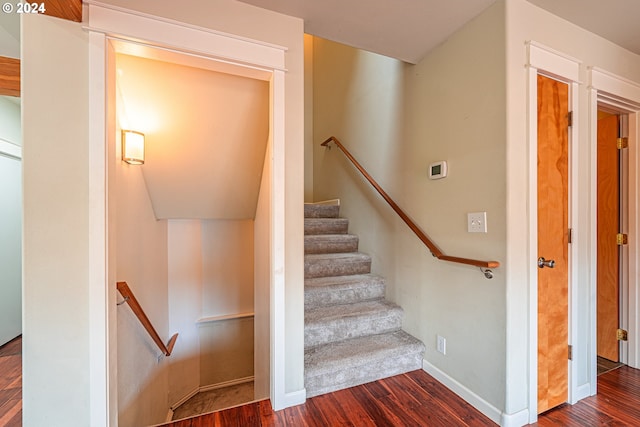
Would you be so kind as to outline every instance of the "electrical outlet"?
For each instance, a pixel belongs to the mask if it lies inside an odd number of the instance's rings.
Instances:
[[[439,335],[437,335],[437,351],[443,354],[444,355],[446,355],[446,339],[443,337]]]
[[[486,212],[477,212],[475,213],[468,213],[468,232],[472,232],[487,233],[487,221]]]

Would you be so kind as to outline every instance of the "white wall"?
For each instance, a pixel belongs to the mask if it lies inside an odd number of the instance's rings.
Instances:
[[[133,166],[118,160],[116,164],[116,187],[109,190],[116,193],[116,281],[126,281],[161,338],[166,344],[173,333],[169,329],[168,286],[168,233],[166,220],[156,220],[141,170],[143,166]],[[123,427],[154,424],[164,421],[168,410],[169,374],[168,362],[127,304],[123,304],[117,309],[118,396],[119,425]],[[120,149],[117,142],[116,153]]]
[[[22,170],[21,159],[15,155],[20,153],[19,147],[22,143],[20,112],[20,108],[18,104],[12,102],[5,97],[0,97],[0,257],[2,268],[0,268],[0,346],[18,336],[22,330],[22,177]]]
[[[0,16],[0,56],[15,58],[20,58],[20,38],[19,34],[20,30],[20,14],[14,13],[2,13]]]
[[[578,255],[573,261],[577,264],[577,294],[573,296],[577,301],[578,310],[576,323],[578,342],[574,343],[574,358],[577,362],[577,386],[589,388],[589,368],[594,363],[590,348],[590,326],[594,320],[590,317],[589,307],[592,302],[590,293],[591,271],[591,255],[595,249],[588,246],[592,236],[590,225],[594,219],[590,214],[590,181],[593,177],[589,145],[589,125],[588,67],[595,66],[636,82],[640,82],[640,57],[522,0],[508,1],[506,6],[507,38],[507,177],[508,187],[507,210],[507,292],[508,297],[507,308],[508,339],[507,344],[507,399],[505,412],[512,414],[528,408],[528,377],[529,335],[522,331],[528,331],[529,287],[536,285],[527,282],[528,269],[536,254],[528,254],[528,177],[527,118],[526,67],[527,57],[525,41],[533,40],[580,61],[579,103],[574,108],[574,117],[577,117],[578,135],[577,167],[578,187],[573,193],[577,199],[577,224],[572,225],[576,234]]]
[[[21,108],[19,104],[20,100],[17,98],[5,96],[0,96],[0,140],[20,146],[22,145],[21,114]]]
[[[378,182],[448,255],[504,262],[505,256],[505,220],[506,186],[504,168],[505,151],[504,22],[503,5],[496,4],[469,23],[415,66],[318,39],[314,45],[314,131],[316,144],[314,171],[314,195],[317,200],[340,197],[343,215],[350,219],[350,229],[360,235],[360,248],[373,256],[373,270],[387,278],[387,297],[405,309],[403,328],[426,344],[425,360],[500,410],[504,407],[505,349],[505,281],[503,269],[496,270],[494,279],[487,281],[477,268],[437,261],[337,150],[326,151],[316,146],[331,134],[340,139]],[[485,234],[467,234],[466,214],[486,210],[489,233]],[[449,177],[431,182],[427,175],[428,164],[441,160],[449,161]],[[435,351],[436,333],[447,338],[447,356]]]
[[[88,268],[89,227],[88,162],[88,36],[80,24],[42,16],[24,16],[22,29],[24,125],[27,130],[24,134],[24,297],[24,390],[25,426],[85,426],[89,424],[89,357]],[[285,219],[286,223],[286,364],[285,386],[287,393],[303,390],[303,163],[303,24],[300,20],[230,0],[199,2],[182,8],[171,2],[111,0],[112,4],[136,9],[184,22],[286,46],[286,166],[287,172]]]
[[[23,171],[24,186],[23,291],[23,426],[89,426],[89,390],[88,265],[89,230],[88,157],[88,36],[79,24],[45,16],[23,16],[22,29]]]
[[[272,247],[271,240],[271,229],[272,219],[270,214],[271,208],[272,182],[271,178],[272,168],[272,153],[273,145],[270,137],[268,142],[254,224],[254,399],[267,399],[270,394],[270,374],[271,370],[270,347],[271,337],[270,333],[271,275],[271,256],[269,248]]]
[[[303,302],[303,211],[304,189],[304,75],[303,20],[272,12],[236,1],[228,0],[199,1],[190,3],[188,7],[177,7],[175,3],[150,0],[140,0],[133,3],[126,0],[108,0],[107,3],[160,16],[174,20],[287,47],[285,58],[286,73],[285,102],[285,145],[286,191],[285,220],[286,236],[285,247],[285,294],[286,301],[285,360],[286,374],[284,380],[286,393],[295,393],[304,389],[303,371],[304,367]]]
[[[254,262],[253,220],[207,220],[202,222],[203,289],[201,313],[203,317],[221,316],[253,312],[254,291],[253,287],[254,273]]]
[[[254,278],[253,267],[254,261],[253,220],[169,220],[168,248],[169,276],[169,304],[170,330],[181,333],[170,360],[169,401],[171,406],[199,388],[253,376],[254,337],[252,316],[235,319],[219,319],[222,317],[253,313]]]
[[[169,382],[170,386],[169,395],[169,404],[173,405],[183,398],[191,393],[200,386],[200,342],[198,333],[197,322],[201,315],[200,308],[202,304],[202,229],[200,220],[169,220],[168,229],[169,295],[169,326],[171,331],[179,332],[178,340],[170,359]]]

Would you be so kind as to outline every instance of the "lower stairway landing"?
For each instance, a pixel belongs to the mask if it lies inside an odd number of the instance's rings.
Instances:
[[[423,343],[402,330],[403,309],[385,299],[385,278],[371,274],[371,257],[358,251],[358,237],[348,233],[349,219],[339,218],[339,204],[305,204],[305,387],[308,398],[420,369],[425,348]]]

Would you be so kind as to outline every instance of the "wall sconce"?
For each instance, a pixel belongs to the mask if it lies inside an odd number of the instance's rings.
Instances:
[[[145,137],[144,134],[136,131],[128,130],[122,130],[122,160],[131,165],[140,165],[144,164],[144,141]]]

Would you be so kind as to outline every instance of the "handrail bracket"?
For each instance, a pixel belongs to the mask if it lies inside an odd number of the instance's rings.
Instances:
[[[166,345],[165,345],[141,306],[126,282],[117,282],[116,285],[117,289],[125,300],[122,301],[116,304],[121,305],[126,302],[129,306],[158,347],[165,356],[170,356],[178,337],[178,333],[174,334],[170,339]]]

